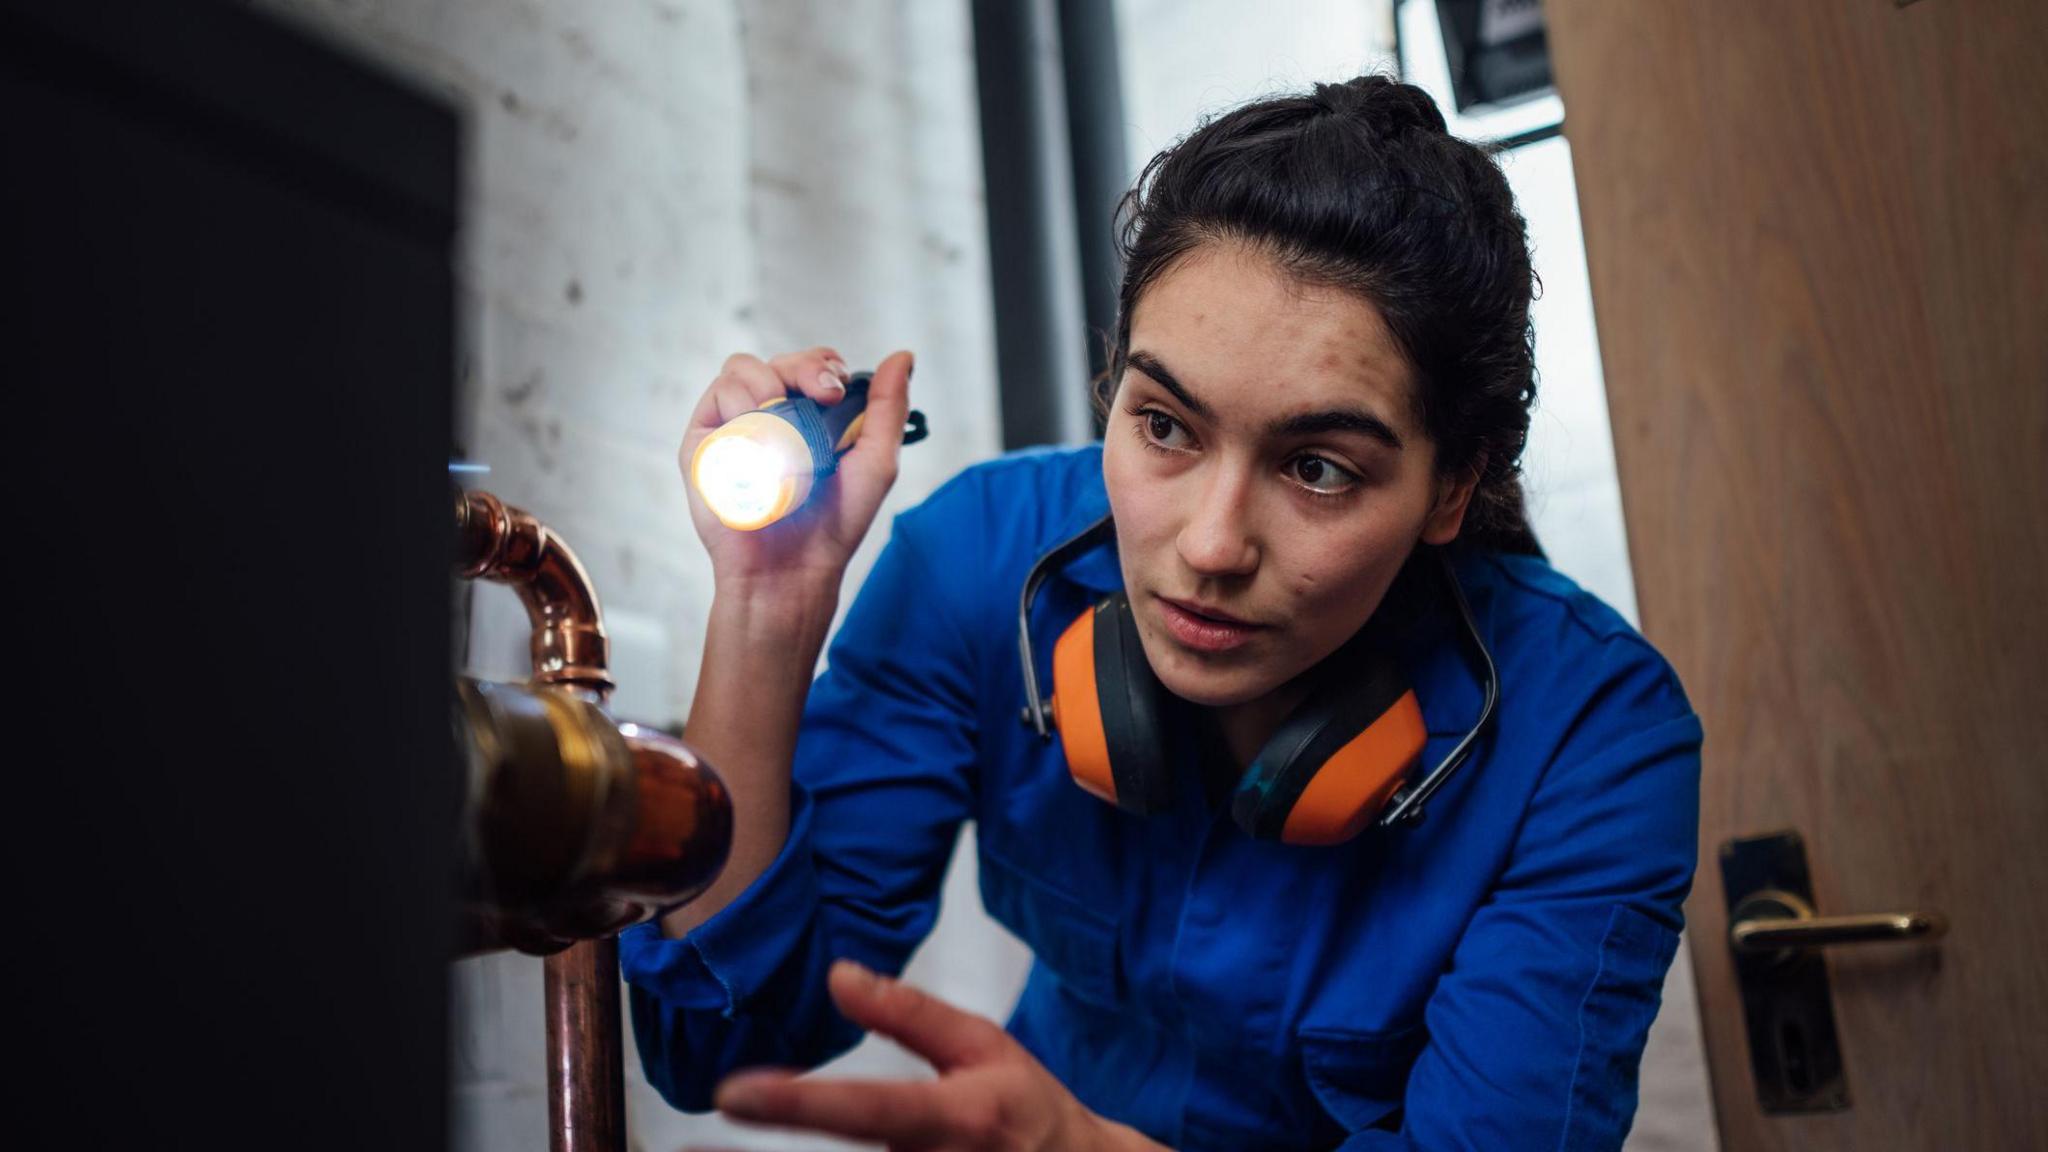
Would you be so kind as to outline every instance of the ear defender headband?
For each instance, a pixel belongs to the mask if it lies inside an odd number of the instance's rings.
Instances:
[[[1442,573],[1485,678],[1480,718],[1439,765],[1410,787],[1428,735],[1418,701],[1392,657],[1371,643],[1365,629],[1324,662],[1310,695],[1281,723],[1240,778],[1232,797],[1232,818],[1249,835],[1293,844],[1328,845],[1347,841],[1373,822],[1383,828],[1420,823],[1424,803],[1466,759],[1478,737],[1490,725],[1498,698],[1498,673],[1450,565],[1443,560]],[[1019,642],[1027,700],[1023,719],[1048,741],[1056,727],[1073,777],[1083,789],[1138,815],[1163,811],[1172,803],[1174,755],[1186,724],[1184,705],[1161,684],[1144,656],[1128,596],[1119,590],[1067,627],[1054,646],[1051,700],[1041,697],[1029,629],[1028,613],[1039,587],[1054,570],[1112,537],[1113,522],[1107,516],[1040,558],[1028,576],[1020,601]]]

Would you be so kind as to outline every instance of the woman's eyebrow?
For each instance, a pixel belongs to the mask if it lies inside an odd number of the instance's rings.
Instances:
[[[1136,368],[1170,392],[1178,401],[1194,415],[1204,420],[1213,419],[1213,413],[1208,407],[1193,396],[1154,355],[1145,351],[1133,351],[1127,357],[1127,364]]]
[[[1357,409],[1338,409],[1297,415],[1273,421],[1267,429],[1272,438],[1311,436],[1336,432],[1348,432],[1364,435],[1398,451],[1403,445],[1399,436],[1388,423],[1369,412]],[[1203,420],[1213,420],[1213,411],[1193,396],[1152,353],[1142,350],[1130,352],[1126,361],[1171,393],[1190,413]]]
[[[1301,414],[1276,420],[1269,427],[1269,433],[1275,438],[1319,435],[1335,432],[1350,432],[1364,435],[1398,451],[1403,442],[1390,425],[1371,413],[1354,409],[1341,409],[1329,411]]]

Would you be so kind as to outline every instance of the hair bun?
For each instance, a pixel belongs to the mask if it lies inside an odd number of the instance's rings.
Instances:
[[[1334,114],[1362,121],[1377,136],[1391,136],[1404,131],[1417,130],[1441,134],[1447,133],[1447,124],[1435,102],[1420,88],[1380,75],[1368,74],[1340,83],[1316,83],[1311,99]]]

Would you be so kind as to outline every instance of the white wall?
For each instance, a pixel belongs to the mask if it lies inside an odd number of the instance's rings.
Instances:
[[[1133,180],[1148,159],[1197,127],[1200,119],[1255,98],[1303,88],[1316,81],[1348,78],[1382,65],[1390,70],[1393,56],[1387,0],[1275,0],[1255,4],[1232,0],[1115,0],[1130,167]]]

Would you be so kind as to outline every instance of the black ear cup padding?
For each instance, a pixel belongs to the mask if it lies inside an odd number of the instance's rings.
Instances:
[[[1112,774],[1120,806],[1143,816],[1166,810],[1173,802],[1172,755],[1175,744],[1169,695],[1145,657],[1128,597],[1120,592],[1098,604],[1094,635],[1097,691]]]
[[[1269,738],[1242,777],[1232,801],[1232,818],[1248,835],[1278,840],[1293,808],[1317,772],[1347,744],[1392,708],[1410,690],[1405,676],[1390,654],[1355,646],[1351,658],[1340,661]]]

